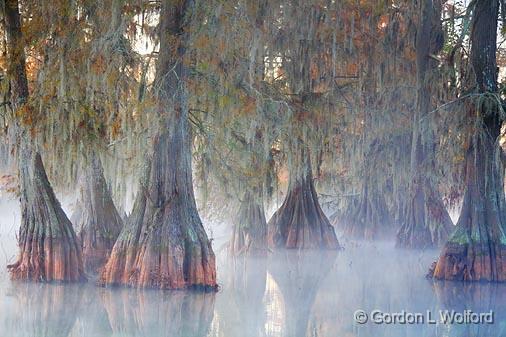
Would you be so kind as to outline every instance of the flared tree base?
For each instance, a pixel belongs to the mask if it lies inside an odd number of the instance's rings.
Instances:
[[[40,155],[26,148],[22,150],[20,161],[21,203],[22,214],[19,241],[20,252],[17,262],[7,266],[13,280],[27,280],[39,282],[49,282],[53,281],[68,282],[78,282],[86,280],[83,268],[81,250],[71,224],[56,198],[47,178]]]
[[[477,244],[462,244],[450,242],[446,245],[437,263],[432,266],[428,276],[437,279],[445,280],[468,281],[483,281],[506,282],[506,245],[500,244],[483,245]]]
[[[172,117],[179,117],[175,123],[167,123],[168,127],[160,132],[153,141],[154,149],[152,158],[148,162],[132,212],[112,250],[111,255],[99,278],[99,285],[123,285],[141,288],[176,289],[197,288],[208,290],[217,290],[215,259],[212,247],[200,219],[193,194],[190,145],[191,143],[187,133],[183,132],[187,125],[187,120],[176,114]],[[177,122],[182,124],[175,128]]]
[[[396,248],[413,249],[423,249],[440,247],[445,243],[453,229],[453,224],[441,223],[422,226],[426,228],[418,228],[418,226],[411,222],[403,224],[396,237]],[[435,227],[435,232],[430,232],[430,227]]]
[[[455,230],[444,247],[436,265],[431,268],[429,275],[436,279],[467,281],[481,281],[502,282],[506,281],[506,220],[505,216],[506,204],[503,186],[504,182],[503,167],[500,160],[500,150],[497,140],[500,132],[500,122],[487,130],[480,130],[474,139],[466,155],[466,186],[461,213]]]
[[[326,216],[321,209],[312,183],[306,182],[298,185],[289,192],[283,204],[272,217],[268,224],[268,241],[271,246],[280,248],[297,249],[330,249],[334,250],[340,248],[334,229]]]
[[[435,190],[430,190],[430,183],[426,181],[426,186],[421,186],[411,200],[408,206],[405,217],[396,237],[396,247],[400,248],[417,249],[440,247],[445,244],[455,227],[441,199]]]
[[[343,237],[350,239],[357,240],[365,240],[370,241],[387,239],[394,235],[392,230],[386,231],[385,232],[384,228],[382,232],[379,222],[366,220],[368,216],[358,217],[353,217],[345,217],[334,222],[334,227],[342,229]]]
[[[87,281],[82,269],[78,267],[80,259],[79,254],[75,253],[75,248],[70,246],[67,242],[48,238],[38,241],[34,240],[30,245],[29,249],[21,253],[22,254],[16,262],[7,266],[12,280],[30,281],[39,282],[82,282]]]
[[[164,209],[157,208],[147,205],[146,212],[142,211],[144,217],[134,213],[130,219],[134,223],[129,223],[122,232],[113,249],[110,257],[101,274],[99,281],[99,285],[123,285],[140,288],[177,289],[194,288],[206,290],[217,290],[215,267],[215,257],[210,244],[198,219],[194,217],[182,217],[189,214],[179,207],[168,207]],[[141,218],[141,222],[135,222]]]
[[[334,227],[342,232],[343,237],[356,240],[369,240],[388,239],[392,237],[395,233],[392,219],[390,215],[384,197],[378,194],[379,192],[373,193],[369,191],[369,187],[367,185],[363,187],[359,200],[348,208],[342,217],[335,219],[333,223]]]
[[[79,230],[78,238],[82,248],[83,262],[85,271],[88,273],[97,274],[102,269],[110,255],[112,249],[122,227],[122,221],[116,213],[103,210],[99,214],[103,214],[101,224],[93,218],[91,209],[85,212],[84,217],[76,216],[72,216],[72,221]]]
[[[416,225],[414,221],[404,223],[399,230],[396,237],[396,248],[413,249],[423,249],[439,247],[443,246],[454,229],[454,226],[449,216],[447,220],[442,220],[434,219],[431,224],[420,223]]]
[[[229,254],[233,256],[247,255],[250,256],[266,256],[268,251],[267,238],[267,224],[263,208],[263,206],[260,201],[255,201],[250,192],[246,194],[241,204],[238,215],[234,222],[232,237],[229,244]]]
[[[78,207],[71,219],[77,229],[83,254],[83,260],[85,271],[91,273],[98,273],[100,269],[104,266],[123,225],[122,220],[115,206],[105,179],[101,162],[97,154],[91,151],[89,155],[88,162],[85,168],[81,184],[80,199]]]
[[[241,255],[254,256],[259,257],[266,256],[269,250],[267,243],[267,236],[265,233],[263,241],[256,238],[257,237],[252,236],[249,228],[240,227],[240,225],[234,227],[231,241],[229,245],[229,254],[232,256],[243,256]]]
[[[109,256],[112,246],[109,242],[95,242],[93,245],[89,242],[83,242],[83,261],[84,267],[87,273],[98,274],[105,264]]]
[[[98,284],[104,286],[117,286],[121,285],[139,288],[178,289],[184,289],[189,288],[205,290],[217,290],[216,276],[214,271],[215,265],[214,257],[205,256],[203,247],[198,243],[183,242],[179,244],[173,244],[147,243],[138,247],[138,249],[124,244],[114,249],[109,260],[101,274]],[[154,239],[151,235],[146,238],[149,242]]]

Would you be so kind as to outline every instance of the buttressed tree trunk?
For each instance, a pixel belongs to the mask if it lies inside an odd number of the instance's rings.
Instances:
[[[420,2],[419,20],[416,43],[417,89],[417,105],[414,116],[413,123],[411,161],[411,179],[409,189],[410,193],[404,218],[401,223],[401,227],[397,234],[396,243],[397,247],[414,248],[423,248],[443,245],[453,229],[453,224],[443,202],[437,187],[430,174],[435,171],[434,154],[434,137],[430,126],[431,114],[431,75],[437,66],[436,61],[431,58],[431,54],[436,54],[442,48],[443,36],[440,20],[440,10],[436,2],[429,0],[424,0]]]
[[[85,164],[81,187],[79,204],[75,214],[72,218],[73,222],[77,229],[79,239],[82,247],[84,268],[87,272],[96,273],[105,263],[116,240],[122,228],[122,220],[114,204],[104,176],[101,162],[99,156],[91,150]]]
[[[374,165],[365,165],[364,170],[364,176],[360,194],[357,201],[350,205],[343,217],[335,219],[336,228],[342,228],[343,233],[347,238],[372,240],[380,238],[388,238],[392,233],[393,221],[388,209],[384,194],[381,190],[376,178]],[[377,155],[381,153],[381,144],[379,140],[374,140],[368,147],[364,157],[365,161],[377,162],[382,159]],[[366,116],[365,126],[370,125],[370,116]],[[363,136],[367,139],[368,133]]]
[[[81,281],[85,279],[80,248],[71,223],[62,209],[49,183],[40,155],[36,150],[30,139],[30,125],[25,125],[23,120],[17,122],[19,149],[18,161],[19,171],[21,211],[21,225],[19,235],[19,243],[20,251],[17,262],[8,266],[12,279],[40,281]],[[12,105],[22,118],[31,113],[27,103],[28,97],[28,89],[25,65],[24,43],[22,37],[18,0],[6,0],[4,6],[5,31],[7,36],[7,44],[9,55],[9,74],[11,81],[11,95]]]
[[[261,187],[247,191],[241,201],[239,211],[234,224],[230,246],[230,253],[235,256],[243,254],[254,255],[265,255],[267,252],[267,223],[264,211],[263,200],[263,195]]]
[[[380,238],[385,238],[392,234],[391,228],[392,218],[389,213],[385,198],[373,180],[375,178],[369,174],[366,175],[358,202],[349,208],[342,218],[336,218],[334,224],[341,227],[345,236],[349,238],[372,240]]]
[[[334,229],[320,207],[313,181],[309,151],[299,142],[292,157],[289,184],[286,197],[281,207],[277,210],[268,223],[268,236],[269,244],[276,247],[295,248],[312,248],[339,249],[339,244]]]
[[[191,132],[188,119],[188,104],[185,83],[188,71],[184,61],[188,36],[187,21],[193,9],[193,1],[163,2],[160,18],[160,50],[155,81],[155,98],[161,120],[159,130],[153,142],[154,147],[147,181],[140,191],[133,212],[113,249],[111,256],[102,273],[99,284],[122,284],[139,287],[150,287],[166,289],[177,289],[193,287],[216,289],[215,256],[198,214],[193,191],[191,161]]]
[[[244,143],[248,153],[248,157],[246,162],[248,173],[241,178],[245,181],[245,188],[246,190],[240,203],[240,207],[235,219],[232,236],[229,246],[229,253],[235,257],[242,254],[251,255],[264,255],[268,252],[267,241],[267,223],[265,215],[263,202],[264,194],[264,183],[265,177],[263,168],[267,160],[267,155],[264,149],[263,139],[264,135],[261,129],[257,127],[255,130],[254,136],[249,142],[245,140]],[[250,59],[248,71],[249,86],[254,87],[259,86],[264,79],[264,65],[265,51],[262,47],[262,31],[264,28],[264,17],[266,13],[267,4],[267,0],[262,0],[257,3],[258,7],[256,12],[254,33],[251,44]],[[257,113],[262,110],[262,106],[257,106]],[[261,118],[258,115],[251,118]],[[257,99],[256,104],[260,104]]]
[[[149,178],[150,166],[150,161],[147,159],[143,175],[140,180],[139,186],[139,190],[136,196],[131,214],[126,220],[122,229],[114,245],[109,258],[100,276],[99,284],[105,285],[110,284],[118,284],[133,285],[131,277],[137,268],[137,256],[141,234],[143,230],[142,225],[146,208],[147,198],[147,189]]]
[[[344,236],[348,238],[372,240],[391,237],[394,225],[386,201],[384,188],[380,182],[380,176],[385,174],[378,167],[380,163],[384,161],[382,150],[383,142],[376,130],[379,122],[378,117],[382,112],[378,110],[379,101],[378,84],[378,72],[380,68],[377,60],[374,56],[378,47],[376,43],[368,42],[365,49],[368,53],[362,64],[365,73],[360,80],[361,108],[363,112],[361,141],[363,149],[362,170],[362,182],[361,191],[358,197],[358,202],[347,209],[343,217],[335,219],[334,225],[342,230]],[[379,16],[373,15],[369,20],[370,31],[377,30]]]
[[[471,59],[476,81],[476,87],[481,95],[468,110],[469,121],[473,128],[466,154],[465,171],[465,189],[462,210],[457,224],[457,228],[446,243],[438,260],[431,268],[430,273],[437,279],[472,281],[506,281],[506,237],[505,233],[506,215],[503,168],[500,159],[500,149],[498,141],[502,124],[502,117],[500,113],[500,100],[498,95],[496,53],[497,25],[499,9],[499,0],[477,1],[473,14],[471,40]]]

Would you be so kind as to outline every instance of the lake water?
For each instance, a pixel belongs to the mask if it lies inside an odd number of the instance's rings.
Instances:
[[[105,336],[236,337],[277,336],[293,337],[406,336],[506,336],[506,284],[466,284],[455,282],[431,282],[424,277],[430,264],[438,255],[437,251],[411,251],[395,249],[391,242],[371,243],[340,240],[346,250],[334,253],[311,251],[278,251],[263,259],[228,259],[223,252],[218,253],[217,260],[220,291],[216,293],[202,293],[186,291],[166,291],[95,287],[93,282],[75,285],[16,283],[9,281],[4,265],[16,254],[15,233],[19,224],[16,201],[4,201],[0,206],[0,254],[6,261],[0,271],[0,336],[46,336],[50,337],[77,336]],[[441,321],[440,312],[452,314],[452,310],[456,313],[463,313],[467,310],[477,313],[493,313],[493,323],[461,324]],[[368,316],[369,322],[359,325],[354,318],[356,310],[363,310]],[[414,317],[425,319],[417,324],[403,324],[402,317],[409,319]],[[376,321],[387,321],[382,324],[371,322],[371,313]],[[398,320],[396,324],[385,324],[394,318]],[[436,323],[428,322],[429,317]]]

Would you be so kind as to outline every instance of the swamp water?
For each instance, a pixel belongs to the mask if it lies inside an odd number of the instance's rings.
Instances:
[[[95,287],[92,280],[85,284],[70,285],[52,284],[13,283],[9,280],[5,266],[16,254],[15,234],[19,225],[18,203],[2,201],[0,208],[0,260],[3,264],[0,274],[0,336],[11,337],[21,336],[76,337],[108,336],[233,337],[281,336],[290,337],[347,337],[448,336],[465,337],[506,336],[506,284],[466,284],[455,282],[431,282],[424,277],[431,263],[438,255],[437,250],[411,251],[394,249],[394,243],[369,243],[341,240],[344,250],[339,252],[295,251],[279,251],[262,260],[257,258],[229,260],[223,250],[217,254],[218,279],[221,289],[216,293],[202,293],[187,291],[166,291]],[[470,313],[489,313],[493,311],[493,323],[472,324],[441,322],[440,312],[469,320],[474,319]],[[368,323],[358,324],[355,317],[356,310],[363,310],[368,316]],[[413,324],[407,323],[417,314],[426,321]],[[372,322],[372,313],[382,324]],[[396,324],[387,324],[393,320],[397,320]]]

